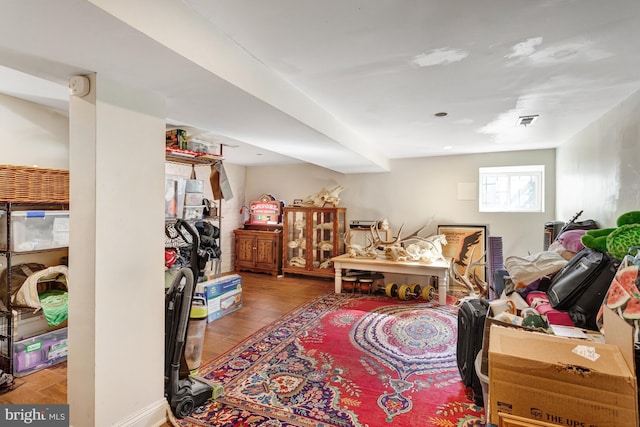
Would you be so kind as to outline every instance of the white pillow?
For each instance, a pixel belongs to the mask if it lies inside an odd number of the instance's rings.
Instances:
[[[507,257],[504,262],[505,267],[516,288],[525,287],[536,280],[546,276],[552,275],[558,271],[569,262],[555,251],[545,251],[524,257],[514,256]]]

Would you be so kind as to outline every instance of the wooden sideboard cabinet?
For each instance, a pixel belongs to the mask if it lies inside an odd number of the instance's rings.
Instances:
[[[280,274],[282,266],[282,230],[267,231],[259,230],[234,229],[235,243],[235,271],[247,271],[268,273],[274,275]]]
[[[344,236],[346,229],[346,208],[287,207],[286,207],[285,206],[283,222],[283,273],[290,273],[303,274],[324,277],[334,277],[334,271],[331,258],[343,254],[345,249]]]

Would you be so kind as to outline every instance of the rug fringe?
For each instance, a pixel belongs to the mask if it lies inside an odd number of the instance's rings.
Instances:
[[[172,411],[168,402],[166,402],[166,411],[167,421],[171,426],[175,427],[179,427],[177,423],[177,420],[174,415]]]

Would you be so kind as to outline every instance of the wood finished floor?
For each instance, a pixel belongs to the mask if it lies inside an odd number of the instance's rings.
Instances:
[[[207,325],[202,360],[209,361],[222,354],[249,336],[301,304],[317,296],[328,294],[334,292],[334,284],[333,280],[301,276],[276,277],[264,274],[248,273],[242,272],[243,300],[243,308]],[[67,363],[65,362],[17,379],[13,390],[0,395],[0,404],[60,404],[67,403]],[[172,425],[166,422],[163,427]]]

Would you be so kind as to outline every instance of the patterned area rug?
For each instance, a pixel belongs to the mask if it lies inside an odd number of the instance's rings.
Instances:
[[[225,396],[196,409],[190,417],[177,421],[178,426],[230,426],[273,427],[306,426],[374,427],[387,425],[412,427],[419,426],[484,426],[484,410],[474,404],[461,382],[456,364],[457,308],[429,303],[403,302],[384,297],[340,294],[324,296],[296,309],[249,338],[227,353],[202,367],[200,371],[201,376],[224,384]]]

